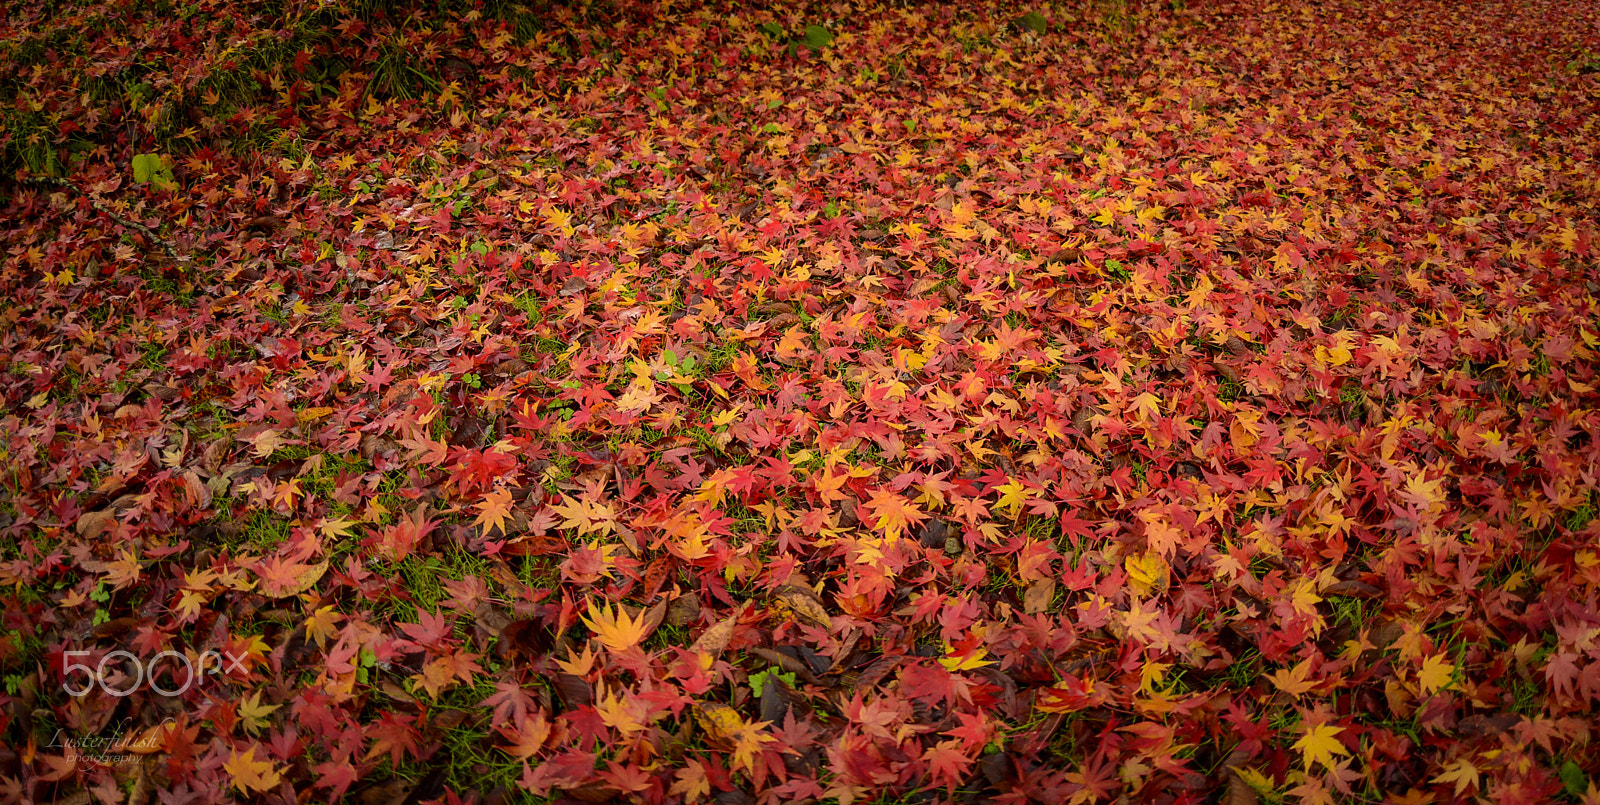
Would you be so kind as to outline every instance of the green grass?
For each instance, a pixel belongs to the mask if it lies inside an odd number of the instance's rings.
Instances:
[[[1218,387],[1217,398],[1224,402],[1233,402],[1243,397],[1245,389],[1240,383],[1219,376],[1217,383]]]
[[[1359,383],[1351,382],[1346,382],[1341,386],[1339,394],[1339,400],[1342,405],[1353,405],[1358,403],[1365,398],[1365,394]]]
[[[488,563],[480,557],[453,546],[444,550],[424,555],[416,554],[407,557],[387,569],[399,578],[410,599],[409,601],[391,601],[391,607],[399,614],[412,611],[413,604],[433,612],[449,596],[443,585],[443,580],[460,581],[471,576],[489,580]]]
[[[1593,501],[1594,492],[1590,491],[1589,496],[1589,501],[1580,505],[1568,515],[1564,525],[1570,531],[1580,531],[1589,525],[1596,518],[1596,510]]]
[[[290,537],[292,528],[290,520],[269,510],[257,509],[248,512],[242,517],[237,545],[247,545],[257,551],[270,551],[275,549]],[[237,546],[230,544],[230,549]],[[223,510],[219,505],[218,510]]]

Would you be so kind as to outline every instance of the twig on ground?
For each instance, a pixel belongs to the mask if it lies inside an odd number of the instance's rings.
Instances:
[[[65,179],[53,177],[30,177],[22,180],[24,184],[39,185],[69,190],[85,198],[93,208],[109,217],[116,223],[126,228],[134,230],[151,242],[159,246],[174,264],[184,264],[188,258],[181,257],[170,243],[149,227],[125,217],[105,206],[75,184]]]

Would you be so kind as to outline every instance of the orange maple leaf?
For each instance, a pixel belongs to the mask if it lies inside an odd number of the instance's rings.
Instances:
[[[281,780],[281,774],[270,760],[255,760],[255,753],[257,746],[253,744],[243,753],[234,752],[222,768],[231,776],[234,786],[242,791],[264,793],[277,787]]]
[[[603,646],[612,651],[622,651],[637,645],[646,636],[645,617],[643,612],[636,618],[630,617],[627,612],[619,607],[614,609],[608,606],[598,610],[591,599],[588,604],[589,615],[581,619]]]
[[[506,534],[505,524],[510,515],[512,498],[510,491],[503,487],[497,487],[476,504],[479,513],[473,524],[482,527],[482,533],[486,535],[492,530],[499,529],[502,535]]]
[[[895,539],[904,533],[909,526],[922,522],[927,517],[908,498],[886,490],[874,490],[866,506],[873,514],[878,528],[890,539]]]

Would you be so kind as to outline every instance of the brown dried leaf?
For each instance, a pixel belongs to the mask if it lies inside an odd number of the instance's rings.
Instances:
[[[1046,578],[1035,582],[1028,587],[1024,594],[1023,601],[1024,612],[1028,614],[1039,614],[1049,609],[1054,597],[1056,584],[1053,579]]]
[[[812,589],[795,586],[784,586],[777,589],[774,596],[776,602],[793,614],[796,619],[804,623],[823,628],[829,628],[831,620],[821,600]]]
[[[736,613],[708,628],[694,643],[689,649],[694,652],[702,652],[717,656],[727,647],[734,633],[741,613]]]

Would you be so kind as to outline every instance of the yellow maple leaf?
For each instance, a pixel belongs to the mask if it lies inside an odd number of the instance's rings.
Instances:
[[[1161,398],[1147,391],[1137,395],[1133,401],[1133,408],[1138,414],[1141,423],[1151,423],[1159,416],[1162,405]]]
[[[181,591],[179,601],[175,608],[185,622],[197,617],[203,608],[210,600],[213,594],[208,590],[198,590],[186,589]]]
[[[328,640],[338,634],[337,624],[343,619],[343,615],[334,611],[334,605],[327,605],[318,609],[309,616],[305,623],[307,638],[315,641],[318,647],[323,648]]]
[[[1308,728],[1305,735],[1294,744],[1294,748],[1302,752],[1304,765],[1308,770],[1313,761],[1329,769],[1334,768],[1336,760],[1335,755],[1349,755],[1337,737],[1345,728],[1323,724]]]
[[[243,753],[234,752],[222,767],[230,776],[235,787],[242,791],[264,793],[277,787],[281,780],[281,775],[270,760],[255,760],[256,745],[252,745]]]
[[[624,737],[643,730],[645,726],[637,699],[630,695],[625,694],[620,696],[605,691],[600,697],[595,709],[603,724],[617,731]]]
[[[1132,590],[1137,595],[1143,596],[1164,592],[1168,586],[1170,578],[1168,565],[1159,554],[1151,551],[1141,555],[1125,557],[1124,563]]]
[[[1173,664],[1152,661],[1148,661],[1141,667],[1139,693],[1148,693],[1155,690],[1155,684],[1165,680],[1166,672],[1171,668]]]
[[[619,607],[614,609],[608,605],[604,609],[596,608],[592,599],[588,604],[589,615],[581,619],[603,646],[612,651],[623,651],[638,644],[645,637],[645,617],[643,612],[636,618],[630,617],[626,611]]]
[[[731,767],[736,770],[750,770],[755,768],[756,757],[766,744],[778,741],[777,736],[770,734],[763,728],[767,722],[746,723],[738,733],[733,753]]]
[[[1243,782],[1258,794],[1274,792],[1275,788],[1272,779],[1253,767],[1246,767],[1230,766],[1229,768],[1236,773]]]
[[[351,527],[357,524],[353,521],[341,518],[327,518],[320,523],[318,528],[323,537],[330,540],[352,535]]]
[[[1309,658],[1302,661],[1291,669],[1282,669],[1267,677],[1276,687],[1285,692],[1297,697],[1316,686],[1317,682],[1308,680],[1310,662]]]
[[[948,671],[955,672],[971,670],[994,664],[992,661],[985,659],[987,655],[987,648],[980,647],[965,654],[957,654],[952,650],[948,656],[939,659],[938,662]]]
[[[1459,798],[1470,788],[1477,788],[1480,784],[1480,772],[1468,759],[1462,758],[1448,765],[1443,773],[1433,778],[1432,782],[1443,783],[1454,783],[1455,789],[1455,796]]]
[[[920,522],[926,518],[916,505],[904,497],[888,490],[874,490],[866,506],[874,515],[878,528],[890,539],[898,538],[910,526]]]
[[[1019,481],[1012,479],[997,488],[1001,495],[993,508],[1000,509],[1008,509],[1011,516],[1016,516],[1026,502],[1037,495],[1037,491],[1026,486]]]
[[[615,512],[610,506],[596,502],[588,502],[574,499],[564,494],[561,497],[562,503],[550,506],[551,511],[562,517],[561,527],[575,529],[581,533],[608,533],[615,528]]]
[[[239,703],[238,714],[245,729],[251,736],[257,735],[260,730],[268,725],[266,717],[282,705],[264,705],[260,703],[260,691],[256,691]]]
[[[1451,685],[1455,666],[1445,660],[1445,655],[1440,654],[1424,658],[1422,666],[1418,673],[1418,681],[1422,694],[1426,696]]]
[[[487,534],[491,531],[497,529],[505,535],[505,524],[511,513],[511,492],[504,487],[497,487],[476,503],[479,513],[473,524],[482,527],[482,533]]]

